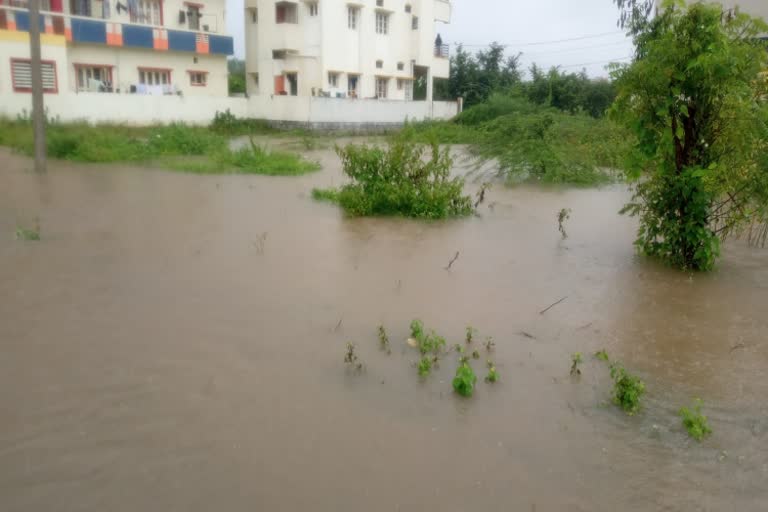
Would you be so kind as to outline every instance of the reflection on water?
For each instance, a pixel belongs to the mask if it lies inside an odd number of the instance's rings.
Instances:
[[[654,264],[633,254],[634,221],[616,214],[628,196],[622,187],[592,190],[493,189],[478,218],[425,224],[399,219],[347,219],[332,206],[309,200],[310,188],[342,182],[337,159],[329,149],[310,152],[327,170],[300,178],[197,176],[151,170],[53,163],[46,178],[29,174],[30,162],[0,149],[0,450],[0,510],[54,510],[490,510],[763,510],[768,496],[768,440],[766,319],[768,255],[731,243],[716,273],[690,276]],[[448,356],[429,380],[420,382],[412,365],[417,356],[404,345],[410,320],[417,316],[456,344],[469,324],[497,341],[493,356],[503,380],[492,387],[480,382],[473,400],[459,400],[450,392],[455,356]],[[589,354],[602,347],[648,381],[647,410],[631,419],[605,404],[611,387],[605,366],[588,357],[580,381],[568,377],[571,352]],[[676,413],[695,397],[702,397],[716,434],[701,445],[686,440]],[[346,341],[355,341],[368,370],[360,377],[345,373],[342,360]],[[40,217],[43,240],[35,244],[14,241],[14,229]],[[394,352],[388,357],[377,349],[376,325],[387,325]],[[571,207],[567,241],[558,237],[556,213]],[[458,250],[461,255],[448,272],[443,268]],[[538,312],[563,297],[567,299],[544,314]]]

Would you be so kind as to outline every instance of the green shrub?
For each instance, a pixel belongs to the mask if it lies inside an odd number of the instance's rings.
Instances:
[[[471,367],[468,362],[463,361],[457,369],[456,374],[452,382],[453,387],[456,392],[462,396],[467,397],[471,397],[473,393],[475,384],[477,379]]]
[[[339,199],[339,191],[334,188],[319,189],[321,188],[312,188],[312,198],[319,201],[325,201],[329,202],[338,203]]]
[[[232,136],[235,135],[248,135],[260,133],[266,134],[276,132],[268,124],[266,120],[243,118],[238,118],[228,109],[223,112],[216,112],[213,120],[209,126],[210,130],[219,134]]]
[[[346,175],[351,179],[351,183],[343,186],[338,192],[338,202],[347,213],[356,216],[399,215],[418,218],[433,219],[468,215],[473,212],[471,197],[463,195],[463,179],[449,177],[452,162],[447,150],[441,151],[436,144],[431,145],[430,159],[423,161],[425,147],[396,138],[386,150],[374,147],[349,145],[345,148],[337,148]],[[331,194],[325,194],[326,199]]]
[[[420,360],[418,364],[418,372],[421,377],[426,377],[431,373],[432,367],[432,359],[428,356],[423,356]]]
[[[698,398],[691,409],[684,407],[680,409],[680,413],[683,425],[686,429],[690,436],[698,441],[702,441],[706,436],[710,435],[712,431],[708,424],[707,417],[702,414],[701,411],[702,401]]]
[[[615,363],[611,365],[610,372],[611,377],[614,381],[613,400],[615,404],[631,415],[639,411],[641,399],[645,392],[645,385],[641,379],[628,373],[620,364]]]
[[[494,364],[491,360],[487,360],[488,373],[484,380],[489,383],[496,383],[499,379],[499,375]]]

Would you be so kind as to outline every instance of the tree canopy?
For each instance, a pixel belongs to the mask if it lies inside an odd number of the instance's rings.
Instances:
[[[724,13],[720,5],[697,3],[685,8],[680,2],[665,1],[658,15],[643,22],[632,21],[641,2],[618,1],[635,30],[636,60],[631,64],[614,67],[613,73],[618,93],[612,114],[636,133],[638,142],[626,166],[631,176],[639,179],[634,200],[625,210],[639,216],[641,223],[636,244],[644,253],[662,258],[678,267],[701,270],[711,270],[719,253],[720,240],[729,235],[742,233],[759,225],[758,236],[764,242],[768,200],[768,132],[767,83],[764,72],[768,67],[768,54],[765,43],[757,36],[768,28],[763,22],[743,14]]]

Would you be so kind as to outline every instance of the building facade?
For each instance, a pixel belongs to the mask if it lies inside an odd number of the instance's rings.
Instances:
[[[437,37],[436,22],[450,23],[451,3],[447,0],[245,0],[245,42],[247,89],[250,95],[274,95],[409,101],[414,99],[414,80],[420,79],[426,82],[426,100],[432,101],[433,78],[449,78],[449,50]]]
[[[228,90],[227,56],[233,54],[233,40],[225,31],[225,0],[200,0],[193,2],[178,0],[41,0],[41,49],[43,64],[42,74],[45,93],[59,95],[86,93],[105,93],[101,100],[108,102],[108,94],[199,96],[227,97]],[[31,85],[27,0],[0,0],[0,95],[27,103]]]

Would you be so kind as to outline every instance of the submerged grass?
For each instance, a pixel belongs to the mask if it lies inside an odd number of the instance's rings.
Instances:
[[[584,114],[569,114],[556,109],[536,105],[523,98],[512,95],[494,95],[486,102],[466,110],[453,121],[411,123],[397,135],[416,142],[446,144],[468,144],[474,154],[483,159],[495,159],[499,165],[499,175],[512,184],[527,181],[584,186],[593,186],[615,181],[622,161],[631,144],[631,138],[624,130],[607,119],[596,119]]]
[[[248,147],[233,151],[229,149],[227,137],[221,134],[227,130],[190,126],[178,123],[148,127],[134,127],[122,125],[90,125],[86,123],[50,123],[47,128],[47,153],[49,157],[79,162],[106,163],[124,162],[129,163],[152,164],[168,169],[201,174],[215,174],[238,173],[273,175],[299,175],[318,170],[319,164],[306,160],[293,153],[266,150],[253,143]],[[0,143],[31,157],[33,150],[32,126],[27,121],[0,119]]]

